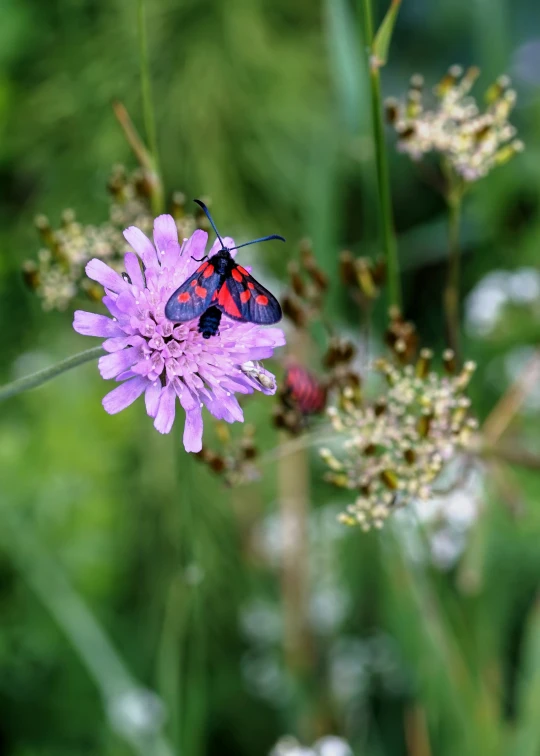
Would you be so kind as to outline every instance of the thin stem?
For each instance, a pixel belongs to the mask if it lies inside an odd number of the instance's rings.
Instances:
[[[537,349],[520,374],[503,395],[484,422],[482,429],[484,438],[492,445],[498,442],[520,409],[530,393],[537,384],[540,376],[540,349]]]
[[[143,142],[125,106],[120,102],[116,101],[112,103],[115,116],[123,131],[126,139],[133,151],[142,168],[149,172],[154,172],[153,159]]]
[[[462,200],[462,192],[458,187],[449,191],[447,199],[449,212],[448,227],[448,233],[449,251],[447,281],[444,297],[448,345],[455,353],[457,363],[461,364],[460,339],[460,310],[459,306],[460,286],[460,231]]]
[[[380,71],[378,65],[372,63],[373,26],[371,0],[362,0],[364,20],[364,43],[367,47],[369,58],[368,62],[370,75],[371,104],[378,188],[380,220],[382,228],[383,251],[386,258],[389,302],[390,306],[401,307],[401,289],[399,263],[393,220],[389,174],[384,128],[380,80]]]
[[[159,160],[152,94],[145,14],[145,0],[138,0],[138,17],[141,93],[146,136],[153,163],[152,179],[151,183],[152,189],[151,197],[153,210],[156,215],[163,211],[163,192],[160,171]]]
[[[95,359],[106,353],[100,345],[84,351],[68,358],[54,365],[0,387],[0,401],[4,400],[23,392],[38,387],[68,370]]]

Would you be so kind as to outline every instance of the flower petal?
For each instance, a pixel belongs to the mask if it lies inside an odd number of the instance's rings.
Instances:
[[[100,358],[98,364],[101,376],[105,379],[115,378],[121,371],[131,368],[137,362],[140,357],[140,347],[131,347],[107,355]]]
[[[96,281],[106,288],[115,292],[119,292],[125,289],[127,284],[123,279],[120,274],[107,265],[101,259],[93,258],[87,264],[85,270],[88,277]]]
[[[154,427],[161,433],[165,434],[170,432],[175,418],[175,410],[176,394],[171,384],[169,384],[162,390],[157,411],[155,418]]]
[[[222,394],[206,400],[205,403],[208,409],[215,418],[224,420],[230,423],[237,422],[244,422],[243,412],[238,402],[234,396],[228,396]]]
[[[187,412],[201,405],[199,401],[192,393],[182,380],[174,379],[173,385],[182,407]]]
[[[123,332],[118,323],[103,315],[96,314],[78,310],[74,314],[73,328],[77,332],[84,335],[103,337],[111,337],[122,336]]]
[[[153,268],[158,267],[158,262],[156,252],[152,243],[140,229],[134,226],[132,226],[124,230],[123,235],[126,240],[140,257],[147,268]]]
[[[186,413],[186,417],[183,438],[184,447],[187,452],[192,452],[196,453],[201,451],[202,447],[202,438],[203,430],[202,413],[200,407],[196,407],[196,408]]]
[[[272,345],[274,348],[286,345],[286,340],[284,332],[279,328],[273,328],[269,327],[259,330],[260,338],[264,339],[263,343]],[[257,338],[256,343],[259,344],[262,342]]]
[[[178,233],[176,223],[173,217],[167,214],[164,214],[157,217],[154,221],[154,242],[158,254],[158,258],[163,265],[165,259],[170,256],[174,257],[175,253],[177,258],[181,249],[178,243]],[[167,254],[170,249],[171,255]]]
[[[145,401],[147,414],[151,417],[155,417],[157,413],[162,390],[161,382],[157,380],[148,384],[145,394]]]
[[[110,414],[115,414],[123,410],[135,401],[144,391],[148,383],[147,379],[136,377],[127,381],[111,391],[103,398],[102,403],[105,410]]]
[[[124,335],[117,337],[110,338],[103,342],[102,346],[105,351],[110,352],[116,352],[130,345],[133,339],[133,336],[128,335]]]
[[[210,257],[216,254],[222,249],[221,244],[217,238],[212,245],[208,255]],[[234,238],[229,237],[222,237],[223,245],[224,249],[229,249],[235,246]],[[230,253],[234,257],[238,251],[234,250]]]
[[[133,285],[138,288],[141,289],[145,288],[144,280],[140,266],[139,259],[133,252],[127,252],[124,257],[124,263],[126,271],[130,278]]]

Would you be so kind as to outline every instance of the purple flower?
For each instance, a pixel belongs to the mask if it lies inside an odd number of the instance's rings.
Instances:
[[[256,389],[268,394],[275,393],[275,381],[258,379],[252,368],[254,361],[271,357],[274,348],[285,344],[284,333],[279,329],[235,322],[223,316],[218,335],[205,340],[197,329],[197,320],[179,324],[172,323],[164,316],[164,308],[170,296],[195,270],[199,263],[194,260],[204,257],[208,234],[199,229],[180,246],[175,221],[170,215],[161,215],[154,221],[154,244],[135,226],[124,230],[125,238],[137,254],[126,252],[125,266],[130,282],[99,259],[91,259],[86,266],[87,276],[105,287],[103,301],[113,317],[81,311],[75,311],[73,327],[78,333],[106,338],[102,347],[109,353],[99,359],[99,369],[103,378],[122,382],[102,399],[105,410],[111,414],[120,412],[144,393],[147,413],[154,418],[154,426],[160,433],[168,433],[173,425],[177,397],[186,414],[183,440],[186,451],[197,452],[202,448],[202,410],[203,404],[217,418],[230,423],[243,420],[243,413],[234,393],[249,394]],[[217,240],[209,252],[210,257],[220,249]],[[233,239],[224,238],[226,247],[234,247]]]

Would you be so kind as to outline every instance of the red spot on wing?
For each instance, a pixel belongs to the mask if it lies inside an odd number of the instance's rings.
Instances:
[[[251,296],[251,292],[247,289],[240,293],[240,299],[242,303],[246,303],[250,298]]]
[[[206,261],[202,263],[197,270],[197,272],[201,272],[205,270],[209,265],[208,261]]]
[[[248,285],[249,289],[254,290],[255,288],[255,286],[250,280],[247,285]]]
[[[184,303],[190,300],[191,296],[189,292],[182,292],[177,298],[180,303]]]
[[[197,282],[198,283],[196,279],[195,279],[190,283],[191,287],[193,287],[197,286]]]
[[[243,267],[241,266],[237,266],[237,270],[239,271],[241,275],[246,276],[250,275],[249,274],[247,270]]]
[[[214,301],[218,299],[218,291],[215,291],[212,297],[212,301]]]
[[[242,317],[240,312],[238,308],[231,295],[226,282],[225,282],[219,291],[218,302],[220,306],[224,308],[225,313],[230,315],[231,317],[240,318]]]
[[[207,289],[205,288],[200,286],[196,286],[195,290],[195,294],[199,297],[202,298],[206,297],[207,293]]]
[[[231,272],[232,277],[238,282],[241,282],[243,277],[242,275],[237,268],[233,268]]]
[[[262,306],[266,306],[268,303],[268,299],[269,298],[264,295],[258,295],[256,298],[256,303]]]
[[[211,276],[214,272],[214,266],[210,264],[207,264],[207,266],[204,272],[204,277],[207,278]]]

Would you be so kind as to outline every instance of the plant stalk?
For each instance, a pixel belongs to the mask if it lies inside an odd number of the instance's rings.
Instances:
[[[460,231],[462,200],[462,194],[459,188],[450,190],[447,200],[449,213],[448,224],[448,239],[449,251],[447,281],[444,296],[447,336],[449,347],[454,351],[457,364],[461,364],[460,323],[460,309],[459,305],[460,291]]]
[[[26,376],[0,387],[0,401],[4,400],[28,390],[38,387],[61,374],[73,368],[106,354],[102,347],[97,346],[67,358],[59,363]]]
[[[380,221],[382,229],[382,244],[387,267],[388,294],[389,306],[401,308],[401,288],[399,262],[392,212],[392,207],[388,163],[384,130],[380,77],[380,67],[374,59],[373,50],[373,22],[371,0],[362,0],[364,23],[364,43],[367,47],[370,78],[371,106],[377,177]]]
[[[143,113],[147,142],[152,159],[152,171],[150,176],[151,192],[152,211],[157,215],[163,211],[164,205],[163,187],[161,178],[154,112],[152,93],[146,25],[145,0],[138,0],[138,19],[141,93]]]

